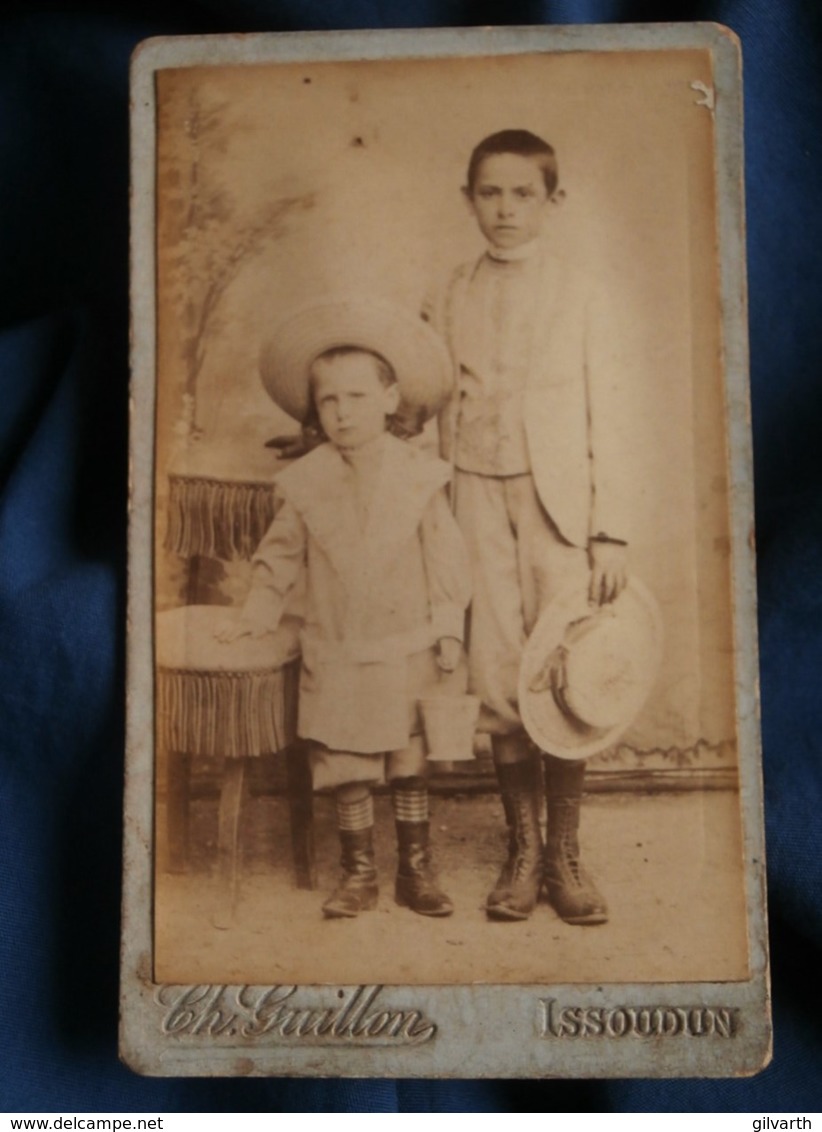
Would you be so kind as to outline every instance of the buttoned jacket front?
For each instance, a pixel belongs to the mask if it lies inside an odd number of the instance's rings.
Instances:
[[[579,269],[540,247],[529,364],[523,399],[523,413],[530,466],[540,500],[566,542],[586,548],[591,538],[601,535],[628,542],[629,501],[622,487],[622,455],[630,426],[624,405],[631,375],[624,348],[624,329],[614,311],[614,295]],[[434,320],[449,346],[457,368],[465,355],[466,309],[472,279],[485,256],[458,267],[434,313]],[[457,394],[440,417],[442,455],[453,460],[460,419],[460,377],[457,373]]]

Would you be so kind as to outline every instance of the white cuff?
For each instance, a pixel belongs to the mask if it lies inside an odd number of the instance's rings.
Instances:
[[[455,603],[448,603],[434,607],[432,611],[432,623],[435,635],[437,640],[448,637],[463,641],[465,624],[465,610]]]

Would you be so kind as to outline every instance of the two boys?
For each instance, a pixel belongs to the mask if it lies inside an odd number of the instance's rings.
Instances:
[[[387,324],[379,349],[352,319],[339,327],[333,355],[317,350],[302,362],[303,401],[288,408],[279,377],[268,384],[272,397],[305,424],[310,418],[309,385],[326,443],[277,478],[285,503],[255,558],[255,582],[243,618],[270,625],[301,562],[307,561],[309,604],[300,699],[300,735],[318,743],[312,756],[316,784],[336,784],[344,879],[325,907],[325,915],[351,915],[374,906],[376,887],[370,831],[373,820],[365,761],[386,750],[400,849],[397,899],[424,914],[447,915],[453,907],[431,878],[428,856],[423,754],[411,700],[435,676],[432,661],[447,673],[457,665],[470,562],[473,583],[468,652],[469,682],[483,703],[482,728],[490,733],[509,836],[508,857],[485,906],[489,919],[518,921],[529,917],[542,890],[566,922],[592,925],[607,920],[607,906],[580,861],[578,835],[585,764],[535,751],[523,728],[517,701],[517,679],[523,644],[546,605],[570,583],[584,578],[594,604],[613,601],[626,585],[626,501],[614,493],[609,434],[612,398],[620,392],[613,352],[619,333],[608,324],[607,304],[583,274],[553,257],[540,236],[556,197],[557,165],[552,147],[526,130],[506,130],[484,139],[471,154],[464,194],[488,246],[480,258],[457,269],[430,317],[448,346],[456,376],[456,391],[443,378],[436,395],[414,393],[431,360],[418,351],[395,384],[379,377],[375,364],[395,363],[399,342]],[[399,408],[399,397],[423,418],[438,410],[442,452],[453,468],[452,499],[468,558],[441,493],[450,469],[385,435],[386,420]],[[377,503],[393,488],[405,518],[406,544],[383,616],[376,613],[371,554],[382,541],[399,550],[394,515]],[[393,635],[390,615],[409,602],[419,609],[402,631],[420,632],[421,652],[405,648],[404,694],[389,666],[355,644]],[[332,415],[348,393],[344,369],[370,372],[371,425],[359,446]],[[367,704],[395,703],[398,725],[403,697],[408,725],[404,736],[372,734]],[[547,796],[547,836],[544,846],[539,822],[541,777]],[[357,524],[377,541],[351,542]],[[349,547],[334,571],[334,553],[344,541]],[[346,685],[339,673],[340,649],[349,668]],[[348,712],[340,694],[362,706]],[[326,668],[319,658],[332,643]],[[447,625],[435,611],[448,608]],[[283,359],[266,367],[273,375]]]

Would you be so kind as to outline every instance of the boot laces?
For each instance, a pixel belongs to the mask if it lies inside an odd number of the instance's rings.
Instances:
[[[554,861],[559,872],[566,871],[578,888],[585,888],[587,881],[580,860],[579,849],[577,839],[572,831],[563,830],[555,843]]]
[[[532,869],[527,860],[520,854],[515,862],[513,877],[513,882],[519,882],[527,878]]]

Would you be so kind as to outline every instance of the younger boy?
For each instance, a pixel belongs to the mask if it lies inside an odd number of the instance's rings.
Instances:
[[[281,506],[254,559],[251,589],[238,621],[224,636],[259,635],[277,628],[287,594],[298,581],[306,583],[298,735],[309,741],[315,787],[334,786],[341,849],[342,878],[322,909],[327,917],[352,917],[375,906],[378,892],[374,861],[372,784],[386,776],[391,786],[399,853],[395,895],[398,903],[426,916],[449,916],[454,906],[437,884],[430,863],[425,749],[417,712],[417,698],[447,685],[460,660],[465,609],[470,598],[469,569],[462,540],[444,494],[451,468],[389,434],[386,426],[401,405],[430,418],[450,394],[453,374],[446,350],[428,327],[394,307],[375,301],[341,300],[315,304],[292,315],[277,330],[263,357],[263,379],[273,399],[288,413],[305,424],[313,419],[327,440],[276,477]]]
[[[611,324],[607,299],[578,268],[553,256],[543,237],[546,221],[557,203],[557,161],[553,150],[541,137],[517,128],[486,137],[472,152],[463,193],[488,247],[482,255],[455,271],[433,316],[448,343],[458,372],[456,394],[441,417],[442,452],[455,464],[456,513],[475,570],[468,648],[470,689],[481,696],[509,831],[509,857],[485,906],[490,919],[521,920],[530,916],[542,887],[561,918],[576,924],[602,923],[607,917],[606,904],[579,860],[578,830],[585,763],[562,760],[541,751],[547,799],[547,844],[542,846],[539,818],[539,771],[517,707],[517,677],[523,645],[545,605],[576,579],[588,581],[591,600],[601,604],[614,600],[626,584],[626,500],[618,488],[616,440],[621,428],[618,403],[623,377],[619,360],[620,327]]]

